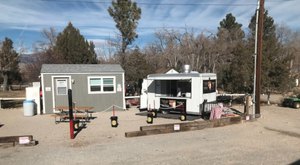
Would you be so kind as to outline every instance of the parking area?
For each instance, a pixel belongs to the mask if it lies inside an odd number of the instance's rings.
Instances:
[[[52,115],[41,115],[30,117],[23,117],[23,108],[0,110],[0,123],[4,124],[0,129],[0,136],[29,135],[33,135],[34,139],[39,141],[39,145],[27,147],[16,146],[12,147],[7,145],[0,147],[0,164],[142,164],[244,164],[282,164],[299,163],[300,159],[300,111],[295,109],[273,106],[262,106],[262,117],[252,122],[244,122],[239,124],[215,128],[211,128],[195,131],[155,135],[130,138],[125,138],[125,132],[139,130],[140,126],[148,125],[146,121],[146,117],[142,115],[136,115],[139,111],[134,107],[126,111],[116,111],[119,121],[119,126],[116,128],[111,127],[110,119],[112,112],[103,112],[93,114],[96,118],[87,123],[85,128],[78,133],[75,139],[71,140],[69,133],[69,123],[63,123],[55,124]],[[154,118],[153,124],[159,124],[181,122],[179,119]],[[236,105],[236,109],[243,109],[242,105]]]

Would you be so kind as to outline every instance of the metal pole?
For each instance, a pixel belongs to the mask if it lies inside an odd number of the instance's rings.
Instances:
[[[113,116],[115,116],[115,109],[113,104]]]
[[[260,103],[261,85],[261,71],[262,53],[262,49],[263,31],[264,13],[264,0],[260,0],[259,16],[258,25],[258,39],[257,52],[257,56],[256,73],[256,88],[255,113],[256,117],[260,117]]]
[[[258,0],[257,4],[256,15],[256,20],[255,35],[255,41],[254,56],[254,73],[253,88],[253,95],[252,100],[253,104],[252,109],[253,107],[253,118],[255,118],[255,99],[256,83],[256,68],[257,52],[257,43],[258,31],[257,33],[258,29],[258,25],[259,11],[260,0]]]
[[[70,128],[70,138],[73,139],[74,139],[74,128],[73,113],[73,109],[72,94],[72,90],[70,89],[68,89],[68,98],[69,108],[69,112]]]

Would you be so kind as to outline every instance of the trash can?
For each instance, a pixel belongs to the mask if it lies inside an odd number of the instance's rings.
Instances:
[[[33,100],[26,100],[23,102],[24,116],[33,116],[34,114],[34,104]]]

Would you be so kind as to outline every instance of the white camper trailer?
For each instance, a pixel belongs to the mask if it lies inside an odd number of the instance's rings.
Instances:
[[[146,79],[143,80],[142,89],[140,99],[140,109],[152,110],[165,112],[172,111],[176,111],[183,112],[186,114],[202,115],[203,112],[210,111],[205,108],[204,104],[209,103],[216,102],[216,89],[217,79],[216,74],[212,73],[199,73],[194,71],[190,72],[179,73],[173,70],[172,70],[164,74],[152,74],[148,75]]]

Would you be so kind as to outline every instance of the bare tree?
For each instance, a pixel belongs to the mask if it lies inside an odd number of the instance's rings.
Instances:
[[[194,31],[186,29],[184,33],[180,33],[179,31],[164,29],[156,32],[157,41],[149,47],[147,47],[149,53],[156,54],[156,57],[158,57],[162,68],[174,68],[180,70],[183,64],[187,64],[191,65],[192,69],[197,71],[204,72],[215,72],[217,63],[218,62],[218,58],[217,54],[215,50],[215,42],[214,38],[210,36],[205,36],[202,32],[199,36],[195,36]]]
[[[182,38],[182,33],[181,35],[178,31],[163,29],[164,30],[155,33],[156,36],[158,41],[156,45],[157,47],[160,51],[162,55],[162,59],[166,62],[165,66],[168,68],[172,68],[179,69],[180,65],[179,64],[181,60],[182,56],[182,55],[180,52],[180,46]]]
[[[278,56],[279,60],[281,60],[287,57],[291,58],[290,59],[290,68],[292,76],[296,76],[297,78],[300,76],[298,72],[300,71],[300,33],[298,32],[293,32],[290,28],[283,24],[276,26],[276,32],[278,40],[281,44],[282,48],[281,47],[282,53],[281,51],[281,56]]]
[[[56,43],[56,38],[57,34],[54,28],[51,27],[48,31],[48,29],[43,29],[41,33],[45,40],[37,42],[35,47],[35,51],[32,55],[32,62],[26,64],[24,71],[23,70],[25,80],[32,81],[38,81],[39,79],[40,71],[42,64],[46,64],[57,63],[59,60],[57,56],[56,57],[53,48]]]

